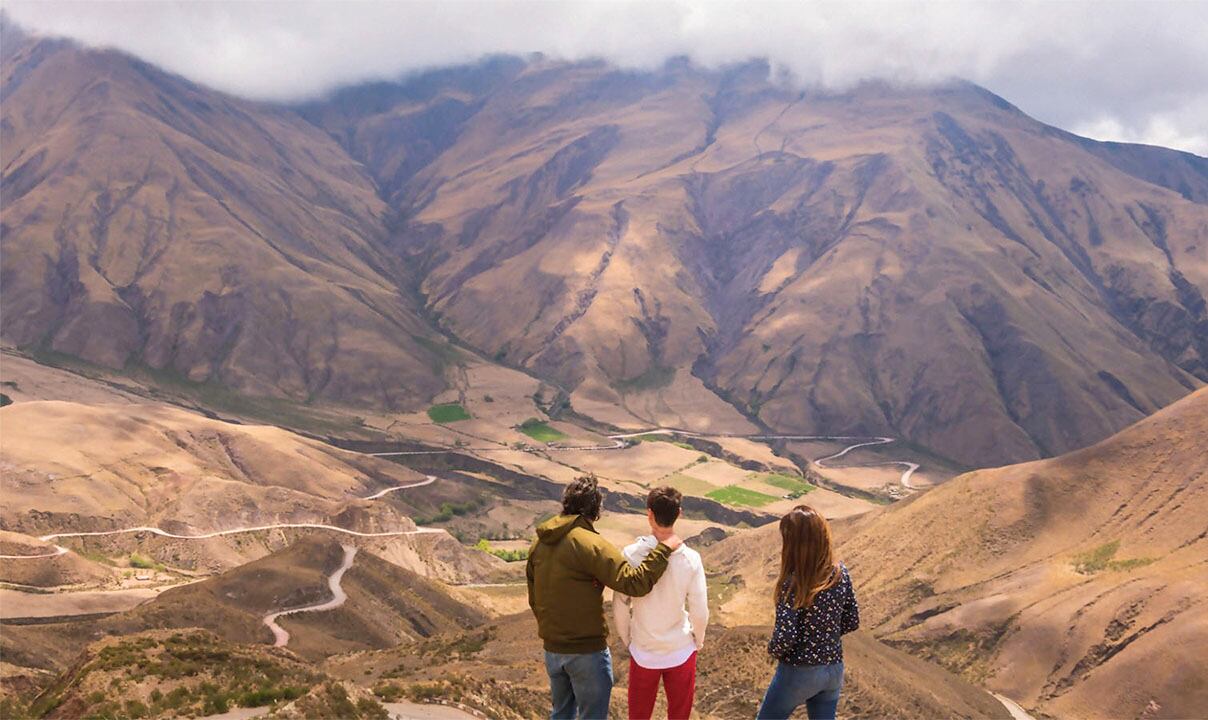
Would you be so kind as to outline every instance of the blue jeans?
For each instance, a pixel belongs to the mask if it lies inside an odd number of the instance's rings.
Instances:
[[[545,651],[545,664],[550,679],[552,707],[551,720],[603,720],[608,717],[610,696],[613,684],[612,664],[610,652],[607,648],[599,652],[580,654],[563,654]]]
[[[834,720],[843,680],[844,665],[840,662],[832,665],[798,666],[779,663],[757,715],[757,719],[786,720],[794,710],[804,704],[810,720]]]

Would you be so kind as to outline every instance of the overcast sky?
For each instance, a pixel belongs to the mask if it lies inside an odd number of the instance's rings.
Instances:
[[[456,0],[403,2],[113,1],[75,2],[4,0],[3,7],[25,28],[121,49],[207,85],[247,97],[289,101],[315,96],[341,84],[397,77],[410,70],[473,60],[487,53],[540,53],[565,58],[602,57],[628,67],[653,67],[672,55],[686,55],[712,66],[762,56],[791,71],[801,84],[838,88],[867,77],[921,83],[959,77],[983,84],[1041,120],[1094,138],[1152,143],[1208,155],[1208,0],[1169,2],[916,3],[702,2],[585,2]]]

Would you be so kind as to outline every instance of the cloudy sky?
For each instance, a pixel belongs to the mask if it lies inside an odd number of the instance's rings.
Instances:
[[[1208,0],[1181,2],[880,2],[874,3],[760,2],[480,0],[341,2],[107,1],[4,0],[3,7],[25,28],[125,50],[202,83],[242,96],[292,101],[317,95],[344,83],[396,77],[416,69],[472,60],[485,54],[541,52],[563,58],[603,57],[628,67],[653,67],[672,55],[688,55],[701,64],[716,65],[763,56],[790,72],[800,84],[838,88],[868,77],[917,84],[957,77],[979,82],[1043,121],[1095,138],[1152,143],[1208,155]]]

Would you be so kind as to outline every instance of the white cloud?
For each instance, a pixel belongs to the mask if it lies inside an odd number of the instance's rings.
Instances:
[[[1126,125],[1115,117],[1105,116],[1072,127],[1071,131],[1079,135],[1099,140],[1148,144],[1181,149],[1208,157],[1208,108],[1202,108],[1200,112],[1184,114],[1192,117],[1184,117],[1180,114],[1150,114],[1141,125]]]
[[[879,2],[875,3],[630,1],[470,0],[380,2],[201,2],[6,0],[5,7],[21,25],[99,45],[117,47],[210,86],[249,97],[290,101],[316,95],[342,84],[394,77],[416,69],[473,60],[487,53],[540,53],[570,59],[599,56],[630,67],[652,67],[671,55],[687,55],[708,66],[765,56],[805,83],[838,87],[869,77],[924,83],[957,76],[985,85],[1043,121],[1103,138],[1154,142],[1205,154],[1208,92],[1208,2]]]

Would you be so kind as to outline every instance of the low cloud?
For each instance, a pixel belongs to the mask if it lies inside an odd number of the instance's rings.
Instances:
[[[961,76],[990,88],[1039,119],[1096,138],[1160,144],[1208,156],[1208,2],[1041,2],[843,3],[514,1],[302,2],[72,2],[9,0],[4,7],[19,24],[34,30],[121,49],[204,84],[242,96],[283,101],[311,98],[344,84],[397,77],[414,70],[474,60],[489,53],[541,53],[568,59],[601,57],[626,67],[655,67],[669,56],[684,55],[710,67],[764,56],[805,84],[838,88],[866,78],[925,83]]]

